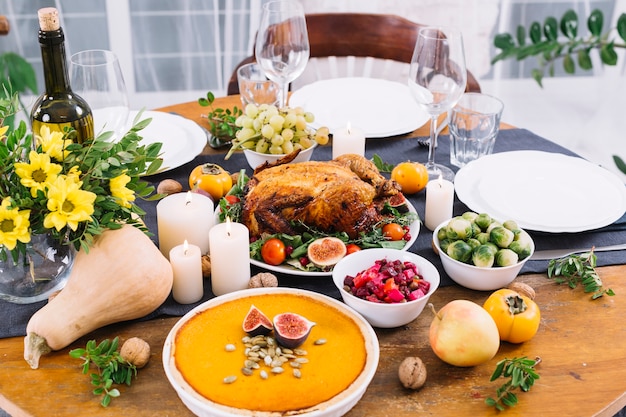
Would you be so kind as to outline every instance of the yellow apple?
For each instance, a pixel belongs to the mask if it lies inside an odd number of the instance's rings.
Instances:
[[[498,329],[493,319],[483,307],[473,302],[466,300],[455,300],[448,303],[436,313],[429,330],[429,340],[432,350],[441,360],[454,366],[465,367],[475,366],[486,362],[492,359],[498,351],[500,344],[500,339]]]

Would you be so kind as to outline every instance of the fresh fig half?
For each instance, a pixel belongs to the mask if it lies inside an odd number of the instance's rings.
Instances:
[[[307,256],[311,262],[320,267],[326,267],[334,265],[346,255],[347,251],[346,245],[343,241],[335,237],[325,237],[314,240],[308,247]]]
[[[275,337],[277,341],[281,346],[292,349],[297,347],[303,344],[310,333],[311,329],[316,323],[310,321],[304,317],[295,313],[288,312],[279,314],[273,318]]]
[[[269,318],[256,307],[252,304],[243,322],[243,330],[251,336],[266,335],[270,333],[273,329],[273,325]]]

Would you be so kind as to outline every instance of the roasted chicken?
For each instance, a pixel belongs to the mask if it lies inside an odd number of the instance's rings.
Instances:
[[[349,153],[327,162],[311,161],[291,164],[281,160],[275,165],[266,165],[257,169],[247,185],[242,212],[242,222],[249,228],[251,236],[259,236],[264,233],[278,233],[297,234],[303,231],[303,225],[328,233],[345,232],[353,239],[361,232],[368,231],[382,219],[382,211],[385,201],[394,196],[402,197],[397,184],[381,175],[375,165],[366,158]]]

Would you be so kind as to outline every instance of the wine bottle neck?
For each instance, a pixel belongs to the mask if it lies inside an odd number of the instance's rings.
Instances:
[[[39,41],[41,49],[46,93],[71,92],[68,72],[63,31],[60,27],[58,30],[48,31],[39,30]]]

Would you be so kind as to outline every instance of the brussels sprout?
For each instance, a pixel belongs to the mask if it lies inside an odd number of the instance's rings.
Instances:
[[[506,248],[510,245],[514,238],[513,232],[507,229],[502,226],[497,226],[491,230],[490,235],[490,240],[494,243],[501,248]]]
[[[486,230],[492,222],[493,221],[490,215],[486,213],[481,213],[479,214],[478,214],[474,221],[482,230]]]
[[[490,233],[492,229],[496,227],[500,227],[503,225],[499,222],[494,220],[487,228],[486,231],[488,233]]]
[[[517,240],[517,241],[514,240],[509,246],[508,248],[515,252],[518,256],[521,261],[529,256],[530,256],[531,250],[531,245],[529,242]]]
[[[482,244],[488,243],[490,240],[490,234],[485,232],[482,232],[477,235],[476,234],[476,239]]]
[[[443,227],[442,227],[438,230],[437,237],[439,241],[443,241],[442,240],[447,238],[447,231],[446,233],[447,228],[445,226]]]
[[[484,245],[490,248],[493,254],[495,255],[500,249],[498,246],[491,242],[488,242],[484,244]]]
[[[472,236],[476,236],[482,232],[481,228],[475,223],[472,223]]]
[[[469,244],[462,240],[458,240],[451,242],[447,248],[446,252],[451,258],[461,262],[467,263],[471,258],[472,253],[472,249]]]
[[[470,222],[474,222],[475,218],[479,215],[477,213],[470,211],[466,211],[468,212],[464,212],[461,217],[462,217],[470,221]]]
[[[499,250],[495,255],[495,262],[497,266],[503,267],[510,266],[516,264],[519,260],[517,253],[509,249],[504,248]]]
[[[451,219],[448,223],[446,228],[447,234],[447,238],[454,240],[464,240],[472,236],[472,224],[470,221],[459,216],[458,216]]]
[[[523,242],[530,245],[532,243],[532,239],[528,233],[524,230],[523,229],[519,229],[519,233],[515,235],[514,240],[514,241],[518,241]]]
[[[520,228],[519,227],[515,221],[511,220],[507,220],[502,224],[503,226],[504,227],[512,231],[513,231]]]
[[[473,250],[480,246],[481,244],[482,243],[478,240],[474,238],[471,238],[466,241],[468,244],[472,249]]]
[[[447,249],[451,242],[449,239],[445,238],[446,239],[439,240],[439,245],[441,250],[447,253]]]
[[[472,261],[475,266],[479,267],[483,267],[487,268],[492,267],[495,261],[495,254],[490,246],[486,245],[481,245],[475,249],[472,254]]]

